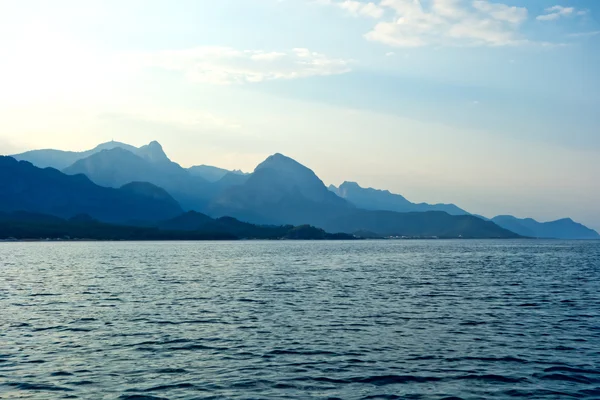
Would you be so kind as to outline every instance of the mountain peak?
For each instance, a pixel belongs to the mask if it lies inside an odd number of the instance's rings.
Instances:
[[[262,168],[274,168],[272,167],[278,168],[286,166],[297,166],[307,168],[291,158],[284,155],[280,153],[275,153],[266,159],[256,167],[256,171]]]
[[[400,195],[393,194],[388,190],[384,190],[372,188],[371,187],[365,188],[361,187],[357,182],[351,181],[344,181],[340,186],[339,188],[341,191],[346,190],[365,190],[369,192],[374,192],[387,194],[391,195],[400,196]]]
[[[312,170],[279,152],[270,156],[255,168],[255,172],[242,184],[225,193],[212,204],[213,213],[219,215],[230,215],[250,221],[258,221],[262,223],[311,223],[321,221],[326,217],[346,212],[353,207],[346,202],[328,190],[322,181]]]
[[[349,185],[358,186],[360,185],[356,182],[352,181],[345,181],[341,184],[344,185]]]
[[[469,213],[452,204],[431,204],[423,203],[417,204],[411,202],[401,195],[393,193],[388,190],[382,190],[369,187],[365,188],[361,187],[357,182],[345,181],[339,187],[336,194],[352,203],[358,207],[369,210],[376,210],[402,212],[442,211],[452,215],[465,215]]]
[[[256,167],[253,180],[257,176],[269,176],[273,179],[276,175],[280,184],[290,187],[302,187],[306,188],[311,187],[315,190],[329,192],[324,184],[312,170],[291,158],[279,153],[270,156],[264,161]]]
[[[170,161],[165,153],[161,144],[157,141],[152,141],[147,145],[140,147],[137,153],[142,157],[149,161],[154,162],[159,162]]]
[[[579,224],[572,219],[573,218],[567,217],[567,218],[563,218],[556,221],[555,222],[566,223],[575,224]]]
[[[115,148],[120,148],[128,150],[133,152],[137,149],[135,147],[124,143],[112,140],[111,141],[99,144],[95,148],[91,150],[91,152],[95,152],[103,150],[109,150]],[[86,153],[90,153],[90,151],[86,152],[82,152],[86,155],[89,155]]]
[[[0,158],[0,184],[2,195],[0,199],[0,208],[4,211],[20,210],[53,215],[65,218],[69,218],[82,214],[87,214],[96,219],[106,222],[123,222],[131,220],[149,220],[171,218],[181,213],[183,209],[175,202],[167,202],[160,198],[148,197],[136,192],[116,189],[99,186],[82,174],[71,176],[52,168],[42,169],[38,168],[27,162],[17,162],[12,159]]]
[[[281,153],[276,153],[272,155],[268,158],[281,159],[291,159],[291,158],[286,156]]]
[[[267,169],[273,169],[283,173],[302,174],[307,174],[314,175],[314,172],[307,167],[303,165],[295,160],[280,153],[275,153],[266,159],[255,168],[255,172],[260,170]]]
[[[595,231],[581,224],[574,221],[570,218],[565,218],[548,222],[539,222],[531,218],[520,219],[513,216],[498,216],[491,219],[493,222],[506,229],[508,229],[523,236],[542,238],[565,239],[599,239],[600,235]]]
[[[350,188],[350,187],[354,188],[358,188],[362,189],[362,188],[357,182],[349,181],[345,181],[340,185],[340,189],[345,188]]]

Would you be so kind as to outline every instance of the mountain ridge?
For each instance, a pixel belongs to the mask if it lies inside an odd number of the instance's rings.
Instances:
[[[169,193],[186,209],[203,209],[212,195],[214,189],[210,183],[199,177],[193,176],[185,169],[178,164],[170,161],[158,143],[144,147],[139,153],[135,154],[126,149],[116,148],[101,151],[79,160],[62,171],[68,175],[83,174],[87,176],[98,185],[116,188],[131,182],[149,182],[164,189]]]
[[[411,237],[462,238],[467,239],[488,238],[505,239],[523,237],[490,221],[484,221],[477,217],[469,215],[454,216],[441,211],[436,211],[401,213],[390,211],[357,210],[352,214],[346,215],[328,220],[325,224],[320,227],[326,230],[332,230],[347,233],[355,233],[363,231],[374,233],[382,236]]]
[[[169,159],[160,143],[154,141],[138,148],[124,143],[111,141],[84,152],[63,152],[59,150],[44,150],[27,152],[19,155],[26,158],[38,158],[38,162],[57,163],[62,155],[69,159],[79,158],[73,163],[62,170],[73,175],[83,174],[96,183],[107,187],[120,188],[130,183],[148,182],[163,189],[187,210],[194,210],[216,216],[231,216],[254,223],[302,225],[306,223],[322,227],[337,218],[354,218],[367,223],[374,213],[368,218],[357,210],[390,211],[400,213],[442,211],[454,216],[471,215],[468,211],[451,204],[412,203],[403,196],[389,191],[362,187],[357,182],[345,181],[338,187],[331,185],[327,188],[321,179],[309,168],[279,152],[268,157],[249,174],[204,165],[188,168],[184,168]],[[504,216],[497,216],[494,222],[500,227],[516,231],[523,237],[596,238],[598,233],[569,219],[563,219],[546,223],[539,223],[534,220],[509,220]],[[210,181],[201,177],[203,173],[199,168],[214,174]],[[432,216],[420,216],[424,223]],[[153,195],[167,199],[152,189]],[[394,216],[398,223],[407,220]],[[366,227],[362,227],[360,231],[371,231]],[[482,217],[476,216],[485,221],[494,221]],[[452,224],[458,224],[458,220],[451,220]],[[445,217],[438,216],[439,222]],[[481,225],[483,231],[488,229]]]
[[[10,156],[20,161],[27,161],[40,168],[51,167],[62,171],[76,163],[76,162],[89,157],[104,150],[111,150],[117,148],[126,150],[144,159],[149,162],[156,164],[168,165],[169,163],[178,164],[171,161],[166,154],[162,146],[158,141],[154,140],[145,145],[138,147],[133,146],[125,143],[112,140],[98,145],[91,149],[83,151],[66,151],[54,149],[48,149],[32,150]],[[231,171],[216,167],[202,165],[186,169],[193,175],[195,175],[199,178],[204,178],[203,174],[195,172],[195,168],[200,167],[222,171],[224,173],[213,181],[216,182],[229,172],[237,174],[246,175],[238,170]]]
[[[299,224],[306,223],[331,232],[341,232],[349,234],[368,231],[374,236],[448,237],[480,237],[515,238],[519,236],[496,225],[471,216],[462,219],[444,212],[418,213],[400,213],[392,211],[386,212],[360,209],[329,190],[322,181],[311,169],[284,155],[277,153],[260,163],[244,185],[235,187],[225,193],[215,202],[222,208],[210,210],[219,214],[225,214],[259,223]]]
[[[403,212],[443,211],[453,215],[468,215],[471,214],[453,204],[440,204],[412,203],[403,196],[398,194],[393,193],[388,190],[361,187],[357,182],[345,181],[338,188],[333,185],[328,186],[330,190],[349,201],[360,208],[371,210],[377,210]]]
[[[521,219],[510,215],[500,215],[490,219],[496,224],[524,236],[546,239],[568,239],[591,240],[600,239],[600,234],[596,231],[587,227],[580,223],[576,222],[570,218],[564,218],[553,221],[543,222],[539,222],[532,218],[525,218]]]
[[[150,192],[159,193],[163,190],[157,187],[151,188],[146,182],[143,186],[146,193],[141,192],[139,184],[122,188],[107,188],[95,184],[86,176],[82,174],[69,176],[53,168],[40,169],[25,161],[18,161],[10,157],[0,156],[0,211],[28,211],[68,218],[81,214],[88,214],[99,220],[121,223],[131,220],[145,220],[159,218],[168,218],[179,214],[184,210],[170,197],[157,198],[149,195]]]
[[[97,146],[92,149],[80,152],[72,151],[67,151],[52,149],[31,150],[23,153],[12,155],[11,157],[19,161],[27,161],[40,168],[45,168],[49,167],[59,170],[66,168],[80,159],[85,158],[100,151],[115,148],[117,147],[132,151],[137,151],[136,147],[121,142],[111,141],[97,145]]]
[[[194,175],[201,177],[210,182],[217,182],[222,179],[227,175],[231,174],[235,175],[244,176],[250,175],[247,173],[245,173],[240,170],[229,170],[222,168],[202,164],[200,165],[196,165],[187,169]]]
[[[314,225],[319,223],[329,214],[338,214],[353,207],[344,200],[327,190],[324,184],[312,170],[290,158],[278,153],[271,156],[257,166],[255,170],[242,185],[235,186],[225,191],[211,202],[208,211],[218,215],[228,215],[247,219],[251,222],[259,223],[309,224]]]

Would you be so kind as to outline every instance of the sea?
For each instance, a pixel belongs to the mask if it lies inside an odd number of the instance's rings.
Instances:
[[[600,241],[485,240],[392,240],[388,241],[309,242],[281,241],[199,242],[72,242],[0,243],[0,399],[477,399],[600,399]]]

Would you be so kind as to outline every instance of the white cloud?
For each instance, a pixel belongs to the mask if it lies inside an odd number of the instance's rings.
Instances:
[[[526,8],[504,5],[506,4],[493,3],[483,0],[475,0],[473,3],[474,8],[484,13],[486,13],[496,20],[505,21],[515,24],[521,24],[528,18],[528,12]]]
[[[257,52],[251,56],[252,59],[258,61],[273,61],[282,58],[286,56],[286,53],[278,52],[271,52],[267,53],[263,52]]]
[[[181,109],[153,108],[129,109],[123,112],[115,113],[104,113],[100,115],[101,118],[119,121],[128,121],[145,122],[166,125],[180,129],[195,130],[238,130],[242,128],[241,124],[228,118],[204,111]]]
[[[372,2],[367,2],[367,3],[355,0],[316,0],[317,3],[326,5],[330,5],[338,7],[344,10],[350,14],[354,16],[364,16],[372,18],[378,19],[384,16],[384,9],[378,6]]]
[[[542,21],[551,21],[556,20],[560,18],[574,15],[581,16],[587,14],[589,10],[577,10],[573,7],[565,7],[558,5],[556,5],[545,9],[545,14],[540,15],[536,17],[537,20]]]
[[[432,6],[432,10],[439,15],[447,18],[454,19],[464,18],[467,14],[465,10],[461,5],[462,0],[433,0]],[[419,3],[418,1],[414,3]]]
[[[566,35],[569,37],[589,37],[593,36],[600,35],[600,31],[591,31],[589,32],[583,32],[573,33]]]
[[[219,47],[205,46],[187,49],[162,51],[137,56],[137,62],[143,67],[152,67],[181,72],[191,81],[200,83],[219,84],[223,85],[253,83],[279,79],[286,80],[329,75],[342,74],[350,71],[350,61],[338,58],[332,58],[325,55],[302,48],[298,48],[283,52],[268,52],[257,50],[239,50],[227,47]]]
[[[519,27],[527,18],[527,9],[483,0],[466,1],[462,0],[431,0],[426,8],[420,0],[382,0],[379,6],[391,9],[395,14],[393,21],[381,21],[369,32],[364,36],[369,40],[375,41],[397,47],[419,47],[428,45],[477,46],[500,46],[525,44],[530,42],[519,35]]]

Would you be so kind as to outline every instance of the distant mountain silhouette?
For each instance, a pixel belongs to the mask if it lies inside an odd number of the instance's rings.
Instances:
[[[317,224],[329,217],[342,214],[354,208],[351,204],[329,191],[313,171],[292,159],[281,154],[274,154],[261,163],[242,185],[231,187],[213,200],[208,209],[210,215],[229,215],[252,223],[289,224],[297,225],[306,224]]]
[[[498,226],[494,222],[485,221],[477,217],[468,215],[454,216],[444,212],[436,211],[422,212],[400,213],[389,211],[379,211],[357,210],[350,214],[330,219],[320,227],[328,231],[351,233],[359,235],[363,232],[385,236],[428,237],[451,238],[515,238],[520,236],[513,232]]]
[[[135,153],[138,149],[135,147],[127,144],[113,141],[98,145],[98,146],[93,149],[81,152],[75,152],[50,149],[35,150],[11,156],[17,160],[27,161],[40,168],[44,168],[51,167],[59,170],[63,170],[77,161],[104,150],[109,150],[115,148],[121,148]]]
[[[119,187],[130,182],[148,182],[163,188],[169,193],[186,209],[203,210],[215,191],[212,184],[199,177],[193,176],[188,171],[177,164],[169,160],[158,143],[140,148],[137,154],[121,148],[115,148],[99,152],[78,161],[63,170],[68,175],[83,174],[99,185],[110,187]]]
[[[238,176],[244,176],[249,175],[239,170],[235,170],[231,171],[226,169],[205,165],[199,165],[188,168],[188,169],[192,175],[201,177],[202,178],[209,182],[216,182],[220,180],[226,176],[226,175],[231,174]]]
[[[163,165],[167,168],[171,168],[179,170],[180,166],[169,159],[165,153],[161,145],[157,141],[153,141],[148,144],[141,147],[133,151],[129,149],[124,149],[131,151],[146,160],[154,164]]]
[[[157,168],[148,161],[129,151],[121,148],[116,148],[108,150],[104,150],[77,161],[72,165],[61,171],[69,175],[83,174],[99,185],[109,187],[118,187],[136,181],[149,182],[155,174]]]
[[[224,192],[212,202],[209,208],[213,215],[228,215],[254,223],[283,224],[301,225],[310,224],[329,232],[342,232],[351,234],[369,231],[371,236],[406,236],[425,237],[429,236],[448,237],[471,237],[478,238],[489,237],[502,238],[519,236],[492,223],[470,216],[452,216],[444,212],[404,213],[358,209],[346,200],[331,192],[311,170],[290,158],[276,153],[259,165],[245,183]]]
[[[241,174],[234,172],[229,172],[217,181],[212,184],[215,189],[215,193],[219,193],[222,191],[231,187],[238,186],[244,184],[250,178],[252,174]]]
[[[198,211],[214,217],[233,217],[230,222],[236,224],[248,223],[279,226],[308,224],[328,231],[357,232],[366,237],[390,236],[487,237],[511,237],[506,229],[523,236],[549,238],[599,238],[596,232],[568,219],[541,224],[533,220],[521,220],[511,217],[500,216],[490,220],[474,215],[452,204],[417,204],[389,191],[364,188],[353,182],[344,182],[338,189],[334,186],[326,187],[313,171],[294,160],[281,154],[270,156],[250,174],[202,165],[187,169],[170,160],[159,143],[155,141],[139,148],[118,142],[105,143],[85,152],[67,152],[56,150],[37,150],[14,156],[44,167],[49,166],[58,167],[73,175],[84,188],[82,193],[74,187],[55,191],[64,195],[57,205],[51,188],[57,172],[35,178],[42,189],[38,190],[39,198],[27,197],[21,198],[19,192],[12,193],[13,199],[0,199],[8,210],[14,210],[19,200],[29,205],[27,210],[69,217],[93,209],[89,214],[104,221],[117,221],[124,217],[122,201],[127,198],[149,203],[140,205],[138,210],[127,216],[129,220],[140,224],[150,216],[147,210],[150,203],[159,208],[156,215],[164,215],[165,210],[179,208]],[[120,196],[115,211],[111,212],[109,203],[103,203],[85,191],[93,183],[83,178],[82,173],[98,185],[119,189]],[[7,172],[0,184],[15,185],[14,179]],[[22,185],[34,185],[28,178],[23,178]],[[39,203],[44,196],[50,196],[46,205]],[[5,162],[6,167],[15,168],[12,164]],[[315,231],[303,229],[302,234]],[[73,201],[76,207],[67,206]],[[105,192],[100,198],[108,196]]]
[[[48,214],[65,218],[69,218],[82,214],[87,214],[96,219],[108,222],[117,222],[121,223],[133,220],[158,220],[171,218],[182,213],[182,209],[174,199],[161,189],[146,183],[136,183],[117,189],[98,186],[83,175],[70,176],[52,168],[40,169],[27,162],[20,162],[10,157],[0,157],[0,210],[5,212],[20,211]]]
[[[359,208],[370,210],[383,210],[401,212],[413,212],[442,211],[452,215],[468,215],[469,213],[453,204],[433,204],[421,203],[417,204],[409,201],[401,195],[394,194],[386,190],[379,190],[371,188],[362,188],[357,183],[345,181],[338,189],[332,185],[328,188],[339,196],[347,200]]]
[[[204,211],[211,200],[219,193],[233,186],[240,185],[248,179],[248,175],[228,172],[215,182],[210,182],[198,175],[170,160],[159,143],[155,141],[147,145],[137,148],[130,146],[126,148],[118,146],[112,148],[94,152],[89,156],[79,159],[62,171],[68,174],[83,174],[99,185],[110,187],[118,187],[131,182],[149,182],[166,190],[187,210]]]
[[[126,150],[144,159],[149,162],[157,164],[171,164],[171,162],[163,151],[162,147],[157,141],[153,141],[139,148],[131,145],[115,141],[103,143],[90,150],[79,152],[64,151],[51,149],[29,151],[21,154],[11,156],[18,160],[27,161],[40,168],[45,168],[49,167],[62,170],[81,160],[106,150],[119,149]]]
[[[595,231],[579,223],[574,222],[571,218],[566,218],[550,222],[541,223],[531,218],[521,219],[511,216],[498,216],[491,219],[498,225],[524,236],[539,238],[570,239],[600,239],[600,235]]]
[[[179,209],[181,208],[179,204],[168,192],[161,188],[150,183],[146,182],[132,182],[122,186],[120,190],[126,193],[130,193],[134,195],[137,195],[152,199],[163,203],[169,205],[175,209]]]

